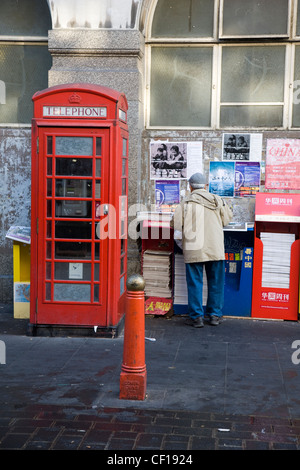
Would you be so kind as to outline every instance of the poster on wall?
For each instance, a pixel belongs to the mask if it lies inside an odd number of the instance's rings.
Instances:
[[[262,134],[256,133],[251,134],[249,133],[224,133],[222,137],[222,160],[227,161],[233,160],[234,161],[261,161],[262,149]]]
[[[265,185],[266,189],[271,189],[300,190],[300,139],[267,139],[266,160],[266,170]]]
[[[244,196],[250,196],[254,195],[259,191],[260,187],[260,162],[245,162],[235,162],[235,196],[243,197]]]
[[[203,172],[202,159],[202,141],[188,142],[168,142],[156,141],[150,143],[150,178],[155,180],[160,179],[176,179],[180,180],[189,178],[194,172]]]
[[[155,184],[155,210],[158,212],[173,212],[180,201],[180,184],[179,180],[158,180]]]
[[[220,195],[218,196],[232,197],[234,196],[235,182],[235,161],[225,162],[219,162],[210,162],[209,173],[209,193]]]

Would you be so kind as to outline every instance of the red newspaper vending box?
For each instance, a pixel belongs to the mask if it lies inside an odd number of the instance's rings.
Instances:
[[[298,321],[299,276],[300,254],[300,194],[256,193],[255,222],[254,260],[253,271],[252,312],[252,317],[261,318],[291,320]]]
[[[31,293],[30,328],[35,332],[40,328],[66,327],[70,333],[70,327],[90,329],[98,334],[116,335],[125,313],[125,295],[127,260],[127,192],[128,152],[127,101],[125,95],[109,88],[85,84],[67,84],[46,89],[33,95],[34,115],[32,122],[32,210]]]

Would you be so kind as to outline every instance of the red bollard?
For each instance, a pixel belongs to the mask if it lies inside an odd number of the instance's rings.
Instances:
[[[145,352],[145,323],[144,300],[144,292],[145,282],[142,276],[138,275],[132,275],[127,281],[127,289],[124,337],[123,360],[120,377],[120,399],[137,400],[144,400],[146,393],[146,375]]]

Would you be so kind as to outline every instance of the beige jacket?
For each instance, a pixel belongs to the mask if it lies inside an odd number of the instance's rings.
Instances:
[[[177,206],[172,223],[174,229],[174,233],[182,232],[182,238],[184,261],[187,263],[212,261],[225,259],[223,227],[229,223],[233,215],[231,210],[222,198],[216,195],[210,193],[203,189],[195,190]]]

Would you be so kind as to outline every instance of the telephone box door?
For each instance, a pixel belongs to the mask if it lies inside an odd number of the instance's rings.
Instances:
[[[37,198],[37,255],[38,261],[36,265],[37,298],[36,313],[38,323],[47,324],[106,325],[107,280],[106,276],[108,259],[107,239],[99,239],[99,225],[105,214],[104,208],[108,201],[108,183],[107,179],[109,160],[109,128],[68,128],[40,127],[38,131],[39,153],[37,174],[39,175]],[[92,307],[87,309],[87,303]]]

